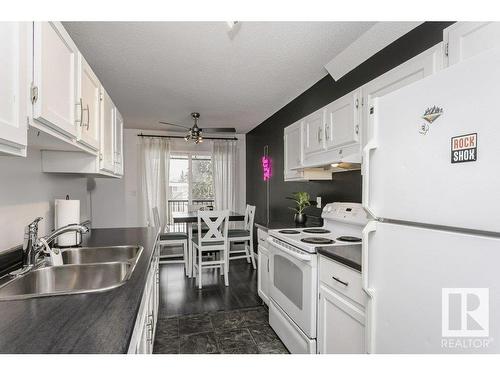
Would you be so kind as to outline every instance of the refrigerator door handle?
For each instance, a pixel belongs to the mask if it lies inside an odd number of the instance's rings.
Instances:
[[[375,232],[377,228],[377,221],[372,220],[367,223],[362,232],[362,286],[366,293],[372,298],[372,290],[369,286],[369,255],[370,257],[369,250],[369,243],[370,233]]]
[[[372,130],[372,136],[367,142],[363,149],[362,162],[363,188],[362,186],[362,204],[364,208],[372,217],[377,217],[370,208],[370,157],[372,150],[374,150],[378,147],[377,138],[377,122],[375,118],[375,108],[379,98],[375,98],[369,102],[369,124]]]
[[[376,217],[370,208],[369,204],[370,194],[370,157],[371,151],[377,148],[377,145],[374,140],[370,140],[363,149],[363,161],[362,165],[363,171],[363,176],[362,199],[362,203],[363,207],[372,217]]]
[[[365,349],[366,353],[373,353],[375,349],[374,341],[375,335],[375,324],[373,307],[375,291],[369,286],[369,245],[370,233],[375,232],[377,228],[377,221],[369,221],[362,232],[362,285],[363,289],[368,296],[366,307],[365,334]]]

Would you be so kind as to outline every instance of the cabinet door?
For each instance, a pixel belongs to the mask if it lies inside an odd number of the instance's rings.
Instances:
[[[361,132],[363,146],[366,145],[366,140],[372,138],[372,130],[369,126],[370,110],[374,98],[385,95],[434,73],[443,68],[443,51],[442,42],[425,51],[370,82],[362,87],[362,101],[363,105],[362,112],[362,123],[363,131]]]
[[[303,172],[296,170],[291,169],[302,165],[302,122],[298,122],[284,129],[284,176],[285,180],[292,179],[296,179],[301,177],[302,173]]]
[[[115,107],[111,99],[105,90],[101,86],[100,107],[100,118],[101,116],[100,125],[101,129],[100,146],[100,152],[99,156],[100,162],[100,169],[109,172],[114,173],[114,139],[115,117]]]
[[[79,142],[83,143],[91,148],[95,150],[99,150],[99,131],[100,117],[99,113],[100,91],[100,84],[99,80],[92,70],[90,66],[80,53],[79,74],[79,97],[77,119],[77,123],[79,127]]]
[[[0,29],[0,139],[0,154],[4,154],[22,156],[26,156],[27,136],[27,117],[26,104],[28,99],[27,64],[28,55],[27,51],[28,35],[28,27],[27,23],[17,22],[0,22]]]
[[[340,98],[328,105],[325,109],[325,140],[327,149],[334,149],[340,147],[347,146],[359,142],[359,111],[361,95],[359,89]]]
[[[447,61],[448,65],[452,65],[488,49],[493,47],[500,46],[500,22],[457,22],[444,30],[444,39],[447,44]]]
[[[305,139],[304,152],[304,156],[307,160],[307,156],[324,150],[325,149],[324,136],[324,123],[323,108],[311,114],[304,119],[304,133]]]
[[[258,295],[262,298],[263,302],[269,305],[269,258],[267,250],[260,245],[258,248]]]
[[[115,161],[115,174],[119,175],[123,175],[123,171],[124,167],[123,162],[123,118],[116,108],[115,110],[115,128],[114,141],[115,153],[114,151],[115,158],[114,163]]]
[[[75,114],[77,110],[77,85],[78,51],[75,45],[61,24],[56,22],[35,22],[33,37],[34,48],[33,71],[33,84],[38,92],[38,96],[33,105],[33,119],[70,138],[76,138],[77,133],[76,118]]]
[[[318,353],[323,354],[336,354],[365,353],[365,316],[363,311],[321,283],[320,284],[319,291],[320,295],[319,302],[318,327]]]

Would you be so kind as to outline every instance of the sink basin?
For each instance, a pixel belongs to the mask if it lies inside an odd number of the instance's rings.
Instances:
[[[141,254],[143,249],[141,246],[112,246],[108,247],[93,247],[73,248],[62,250],[62,254],[63,264],[84,264],[110,262],[136,262]]]
[[[74,294],[103,291],[115,288],[126,282],[130,277],[134,267],[134,263],[120,262],[114,262],[110,263],[72,265],[67,265],[41,268],[33,270],[24,275],[10,281],[0,288],[0,300],[12,300],[46,296],[53,295]]]

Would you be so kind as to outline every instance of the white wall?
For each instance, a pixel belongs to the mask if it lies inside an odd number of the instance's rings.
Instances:
[[[142,132],[145,134],[168,135],[168,132],[134,129],[124,129],[124,176],[121,180],[109,179],[95,179],[96,184],[95,189],[91,192],[92,200],[92,220],[94,228],[113,227],[134,227],[146,225],[141,214],[140,183],[140,174],[138,168],[140,139],[137,135]],[[235,135],[238,139],[239,174],[237,190],[237,204],[240,212],[244,212],[246,201],[246,190],[245,135]],[[186,143],[181,139],[172,147],[178,151],[189,151],[196,150],[211,151],[211,145],[209,141],[199,145]]]
[[[54,220],[54,199],[62,199],[68,194],[73,199],[81,199],[81,221],[88,219],[89,205],[85,177],[43,173],[41,171],[41,155],[39,150],[29,148],[27,158],[0,156],[0,252],[23,243],[24,227],[39,215],[44,218],[39,225],[39,235],[45,235],[53,230]]]

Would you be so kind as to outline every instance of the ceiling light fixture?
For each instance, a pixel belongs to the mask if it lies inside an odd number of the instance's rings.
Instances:
[[[193,126],[189,127],[184,125],[180,125],[166,122],[160,121],[160,125],[161,124],[183,128],[187,130],[187,134],[184,138],[186,142],[192,140],[196,144],[203,143],[203,132],[214,133],[235,133],[236,129],[231,127],[209,128],[205,128],[203,129],[198,126],[198,122],[200,117],[200,113],[196,112],[192,112],[191,116],[194,122]]]

